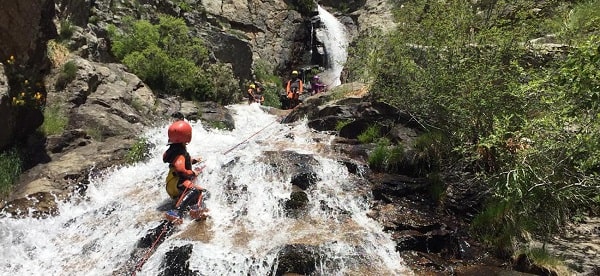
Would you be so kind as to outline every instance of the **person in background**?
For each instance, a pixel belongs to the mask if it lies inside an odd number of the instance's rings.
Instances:
[[[325,92],[326,86],[327,85],[323,84],[319,76],[320,75],[315,75],[311,80],[311,95],[317,94],[318,93]]]
[[[303,92],[303,83],[299,75],[298,71],[294,70],[291,75],[291,79],[287,81],[286,86],[286,92],[287,98],[289,102],[289,108],[293,108],[297,106],[299,103],[299,97]]]
[[[192,128],[190,124],[183,120],[178,119],[168,127],[168,143],[169,147],[163,154],[163,162],[169,163],[169,171],[166,180],[166,191],[172,199],[176,200],[175,209],[169,210],[165,215],[166,219],[176,224],[181,224],[183,221],[183,213],[188,210],[190,215],[195,220],[205,219],[207,210],[203,203],[202,194],[205,190],[194,182],[194,181],[202,169],[192,169],[192,165],[202,161],[202,158],[191,158],[186,148],[192,137]]]
[[[250,84],[247,91],[248,103],[249,104],[253,104],[251,103],[255,102],[255,98],[257,93],[255,84]]]

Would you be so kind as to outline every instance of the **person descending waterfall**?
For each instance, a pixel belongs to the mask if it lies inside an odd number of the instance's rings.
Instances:
[[[247,92],[248,99],[248,103],[251,104],[255,102],[261,104],[264,102],[264,98],[262,95],[262,91],[259,89],[257,87],[253,82],[252,84],[250,84],[248,89]]]
[[[286,91],[287,99],[289,103],[288,108],[292,108],[296,107],[299,103],[299,97],[303,92],[303,84],[302,80],[299,75],[298,71],[294,70],[293,72],[292,70],[292,77],[287,83],[286,87]]]
[[[189,211],[189,215],[194,219],[198,220],[206,218],[208,209],[204,206],[202,195],[205,191],[203,188],[193,182],[201,171],[201,168],[192,170],[192,165],[202,161],[202,157],[196,158],[191,158],[186,148],[192,137],[192,128],[190,124],[183,120],[177,120],[168,127],[168,143],[169,147],[163,154],[163,162],[169,163],[169,171],[166,180],[166,190],[170,197],[176,200],[175,209],[169,210],[165,215],[166,219],[176,224],[183,223],[183,211]]]
[[[325,92],[326,86],[321,80],[319,76],[320,75],[314,75],[310,83],[311,89],[311,95],[317,94],[318,93]]]

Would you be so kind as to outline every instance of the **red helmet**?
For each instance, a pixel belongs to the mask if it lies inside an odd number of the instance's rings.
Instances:
[[[168,129],[168,133],[169,143],[175,144],[178,143],[190,143],[192,136],[192,128],[190,124],[183,120],[179,120],[171,124]]]

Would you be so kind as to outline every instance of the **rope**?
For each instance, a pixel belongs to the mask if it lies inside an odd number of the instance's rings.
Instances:
[[[224,155],[230,152],[234,149],[241,145],[242,144],[246,142],[253,137],[271,125],[276,122],[278,121],[276,120],[275,120],[258,131],[253,134],[249,137],[245,139],[241,142],[237,144],[228,150],[222,153]]]
[[[162,236],[166,233],[171,222],[167,222],[163,227],[162,231],[161,232],[151,246],[146,252],[143,257],[138,263],[135,268],[135,269],[132,273],[133,276],[135,276],[137,271],[141,270],[141,268],[148,259],[160,240]]]
[[[256,135],[264,130],[271,125],[277,122],[282,122],[286,115],[285,115],[283,116],[282,116],[276,120],[267,125],[250,136],[226,151],[222,153],[224,155],[230,152],[242,144],[246,142]],[[290,113],[292,112],[302,104],[298,104],[293,108],[291,109]]]

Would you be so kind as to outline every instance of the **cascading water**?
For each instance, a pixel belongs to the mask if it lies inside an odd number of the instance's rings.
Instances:
[[[194,245],[189,262],[191,270],[196,270],[202,275],[269,275],[278,264],[277,251],[286,244],[301,244],[317,246],[326,257],[320,259],[316,265],[315,275],[405,275],[410,273],[396,251],[394,243],[376,222],[367,217],[369,206],[369,193],[365,190],[360,177],[349,173],[347,168],[335,160],[335,154],[327,147],[333,136],[311,131],[304,122],[293,125],[280,125],[276,117],[265,113],[257,104],[229,106],[234,113],[236,129],[232,131],[216,130],[205,131],[200,122],[192,123],[194,130],[193,139],[188,148],[192,156],[203,156],[206,167],[197,182],[212,194],[206,203],[211,217],[205,222],[194,222],[187,217],[183,224],[156,249],[136,275],[159,275],[166,252],[177,246]],[[162,161],[161,154],[166,148],[166,126],[150,130],[144,135],[156,145],[148,162],[114,168],[91,180],[85,196],[59,204],[60,215],[45,219],[16,219],[7,216],[0,218],[0,275],[29,275],[42,273],[46,275],[112,275],[127,261],[138,240],[159,223],[165,211],[157,209],[169,202],[163,185],[167,167]],[[282,207],[292,191],[290,175],[282,174],[264,159],[266,151],[277,154],[285,150],[313,156],[319,164],[315,168],[318,181],[306,190],[309,200],[307,214],[294,218],[286,215]],[[253,138],[235,148],[235,146],[249,137]]]
[[[346,28],[337,18],[318,4],[318,14],[325,28],[317,29],[316,34],[318,40],[323,42],[327,56],[327,70],[321,74],[325,84],[331,87],[333,87],[341,84],[340,76],[347,59],[347,53],[348,41]]]

